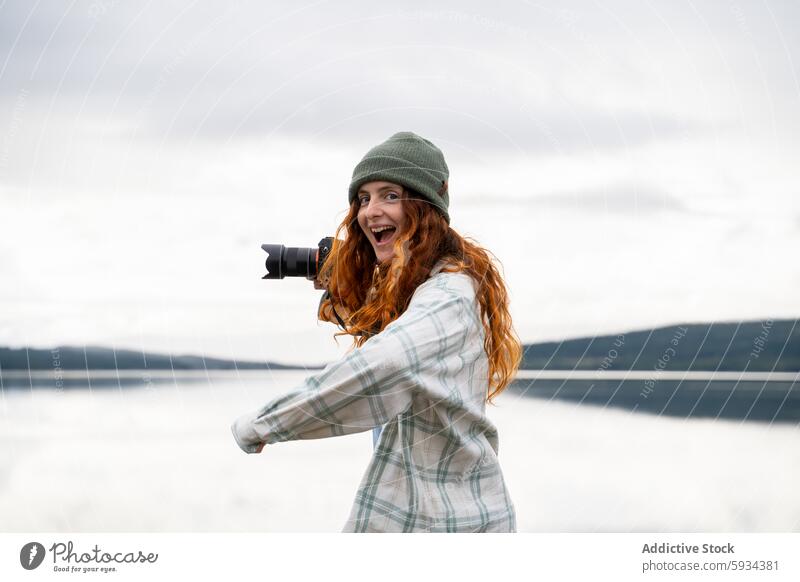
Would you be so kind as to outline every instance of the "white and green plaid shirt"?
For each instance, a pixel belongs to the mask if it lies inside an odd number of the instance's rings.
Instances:
[[[341,359],[306,379],[298,388],[237,419],[231,428],[239,446],[248,453],[258,453],[264,445],[290,440],[325,438],[366,431],[385,424],[359,487],[344,532],[516,532],[515,511],[498,462],[498,432],[485,414],[489,363],[483,346],[484,334],[472,279],[467,274],[439,272],[444,264],[438,264],[431,277],[417,288],[406,311],[379,333]]]

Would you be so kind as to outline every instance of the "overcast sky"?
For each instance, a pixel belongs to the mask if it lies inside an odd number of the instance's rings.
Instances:
[[[525,342],[602,334],[693,321],[723,321],[800,316],[800,144],[800,4],[790,1],[463,2],[125,2],[113,0],[51,2],[11,0],[0,4],[0,346],[93,345],[306,363],[330,360],[345,349],[331,340],[333,326],[314,321],[320,293],[304,280],[263,281],[263,242],[309,247],[333,231],[345,213],[351,169],[369,148],[398,131],[416,131],[441,147],[449,163],[452,226],[491,250],[503,262],[517,330]]]

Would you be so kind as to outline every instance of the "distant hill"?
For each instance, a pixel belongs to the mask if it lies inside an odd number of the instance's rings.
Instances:
[[[52,370],[57,367],[63,370],[202,370],[257,370],[312,369],[314,366],[298,366],[284,365],[271,362],[259,362],[240,360],[230,360],[189,355],[173,355],[149,353],[130,350],[114,350],[102,347],[78,347],[61,346],[51,349],[13,349],[0,347],[0,370]]]
[[[594,337],[525,345],[522,369],[565,370],[651,370],[655,369],[679,371],[800,371],[800,319],[785,320],[687,324]],[[169,355],[96,347],[61,347],[52,349],[13,349],[0,347],[0,370],[52,370],[57,366],[64,370],[203,370],[251,370],[312,369],[320,366],[293,366],[274,363],[212,358],[190,355]]]
[[[797,319],[728,323],[700,323],[676,325],[621,334],[526,345],[522,369],[574,370],[606,370],[621,371],[632,370],[697,371],[765,371],[788,372],[800,370],[800,326]]]

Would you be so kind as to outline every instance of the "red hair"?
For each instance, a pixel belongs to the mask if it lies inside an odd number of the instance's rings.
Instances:
[[[325,283],[329,293],[321,304],[319,314],[321,320],[336,323],[339,315],[346,327],[335,335],[352,335],[354,346],[361,346],[370,336],[380,332],[406,310],[416,288],[429,277],[432,267],[443,258],[449,259],[451,266],[445,267],[445,272],[465,272],[475,280],[485,334],[484,347],[489,363],[487,398],[489,404],[512,381],[522,359],[522,346],[513,328],[508,306],[509,302],[507,289],[495,263],[496,258],[472,240],[463,237],[451,228],[443,216],[412,191],[405,189],[402,202],[406,217],[405,228],[395,239],[393,260],[378,263],[370,242],[358,223],[359,201],[354,201],[336,233],[333,246],[319,278]]]

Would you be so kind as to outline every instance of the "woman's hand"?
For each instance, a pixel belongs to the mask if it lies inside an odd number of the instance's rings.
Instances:
[[[245,452],[249,454],[260,453],[263,448],[265,443],[263,441],[255,442],[251,442],[257,439],[254,439],[252,434],[249,439],[241,434],[240,428],[246,428],[252,424],[249,416],[242,416],[235,421],[231,426],[231,431],[238,446]],[[251,434],[254,431],[250,430]]]

